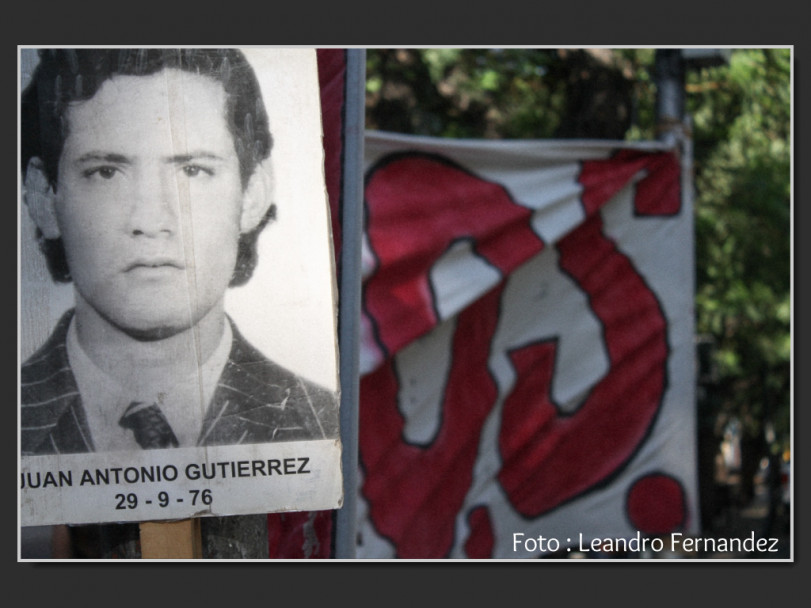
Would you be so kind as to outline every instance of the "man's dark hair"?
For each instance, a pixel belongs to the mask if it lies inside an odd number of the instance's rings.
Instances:
[[[104,82],[118,75],[150,75],[165,69],[173,68],[209,77],[223,85],[226,95],[226,120],[239,159],[241,180],[244,189],[258,164],[269,156],[272,144],[268,121],[260,87],[253,69],[238,49],[149,49],[39,49],[39,63],[21,98],[21,164],[24,175],[32,157],[40,157],[50,186],[56,191],[60,157],[70,128],[64,113],[70,104],[92,98]],[[275,205],[271,205],[265,217],[254,230],[240,236],[237,261],[230,285],[241,285],[248,281],[257,263],[256,243],[260,232],[275,215]],[[47,239],[38,231],[40,247],[46,257],[50,272],[55,281],[68,283],[71,279],[61,239]]]

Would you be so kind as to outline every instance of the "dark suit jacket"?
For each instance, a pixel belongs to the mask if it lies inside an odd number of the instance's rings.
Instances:
[[[269,360],[248,343],[230,320],[233,332],[233,342],[229,357],[204,419],[198,445],[230,445],[244,443],[338,438],[338,398],[336,394],[307,381]],[[21,371],[21,453],[25,455],[90,452],[94,450],[80,394],[67,358],[66,335],[73,313],[73,309],[64,315],[45,344],[23,364]]]

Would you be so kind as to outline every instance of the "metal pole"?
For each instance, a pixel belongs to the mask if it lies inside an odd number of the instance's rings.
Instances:
[[[685,63],[680,49],[657,49],[655,56],[655,76],[657,88],[656,111],[657,139],[670,144],[675,144],[680,140],[678,136],[683,127],[682,123],[685,115]]]
[[[344,122],[342,208],[342,233],[339,324],[341,395],[340,415],[344,501],[336,516],[335,555],[336,559],[352,559],[356,553],[356,529],[358,458],[359,353],[361,297],[361,245],[363,226],[363,139],[365,123],[365,49],[348,49],[346,59],[345,113]]]

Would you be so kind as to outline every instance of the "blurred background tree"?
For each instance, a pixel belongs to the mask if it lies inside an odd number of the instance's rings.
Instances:
[[[791,278],[791,55],[789,49],[731,49],[726,64],[687,70],[685,81],[685,110],[693,125],[696,250],[696,326],[699,361],[699,427],[703,476],[711,475],[722,439],[732,423],[741,430],[740,502],[752,498],[754,477],[763,458],[771,458],[773,472],[790,446]],[[509,139],[572,139],[655,140],[657,136],[655,48],[597,49],[466,48],[404,49],[367,49],[366,128],[403,133],[460,138]]]
[[[741,424],[741,500],[752,498],[752,480],[762,457],[772,458],[772,472],[779,467],[779,456],[790,448],[791,274],[791,68],[789,51],[774,49],[744,49],[733,52],[728,65],[688,74],[687,88],[688,112],[694,120],[696,215],[697,332],[711,337],[715,348],[713,361],[714,371],[705,387],[705,401],[701,406],[705,425],[714,423],[716,433],[732,420]]]

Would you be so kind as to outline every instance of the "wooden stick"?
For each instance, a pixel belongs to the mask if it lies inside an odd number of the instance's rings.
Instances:
[[[200,522],[198,518],[189,519],[171,522],[144,522],[140,524],[141,551],[142,559],[202,559],[202,546]]]

